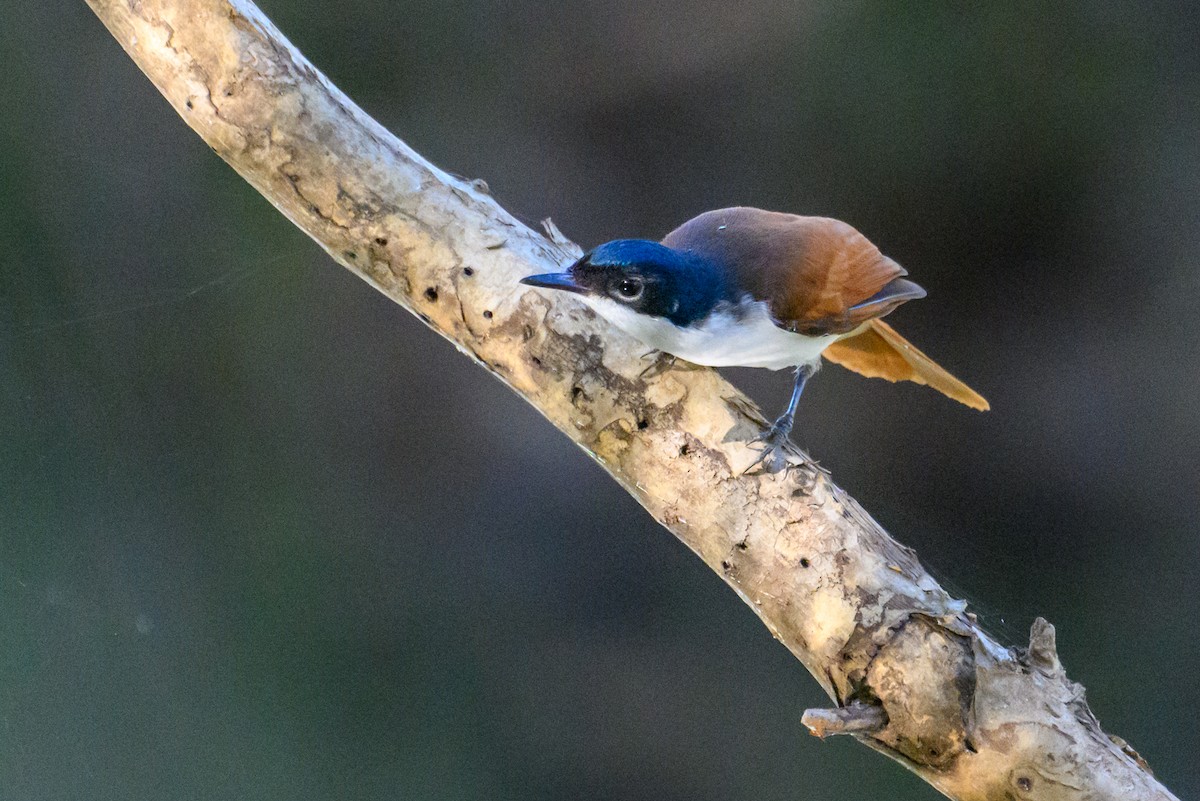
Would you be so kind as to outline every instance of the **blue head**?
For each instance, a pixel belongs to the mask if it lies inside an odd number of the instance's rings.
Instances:
[[[640,314],[666,319],[678,326],[685,327],[704,319],[720,301],[731,299],[726,272],[710,260],[647,240],[616,240],[599,246],[573,264],[567,272],[536,275],[522,279],[522,284],[568,291],[596,298],[607,298]]]

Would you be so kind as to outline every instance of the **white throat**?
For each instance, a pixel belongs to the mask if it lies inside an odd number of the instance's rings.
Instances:
[[[837,334],[814,337],[789,332],[775,325],[766,303],[745,300],[737,306],[722,304],[706,318],[691,327],[682,328],[663,318],[640,314],[608,297],[581,296],[596,312],[618,327],[651,347],[696,364],[718,367],[725,366],[759,367],[775,370],[818,362],[822,351],[841,337]]]

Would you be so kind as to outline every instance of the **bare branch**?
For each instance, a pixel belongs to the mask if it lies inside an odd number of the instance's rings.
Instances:
[[[811,734],[822,739],[831,735],[854,734],[875,734],[880,732],[886,727],[887,721],[886,715],[881,707],[869,705],[856,701],[844,707],[831,709],[807,709],[802,717],[803,724],[809,729]]]
[[[790,452],[791,468],[778,475],[745,475],[757,454],[745,444],[765,423],[751,403],[710,369],[645,371],[640,348],[567,296],[551,298],[517,284],[520,277],[557,268],[578,251],[553,228],[551,240],[522,226],[488,197],[484,183],[458,180],[433,167],[362,112],[301,56],[251,3],[238,0],[88,0],[95,12],[183,118],[228,162],[336,260],[415,314],[519,393],[590,454],[652,514],[718,572],[807,668],[836,703],[857,711],[825,716],[847,730],[869,718],[857,739],[905,764],[952,799],[1171,799],[1132,750],[1104,734],[1084,702],[1082,688],[1067,679],[1055,653],[1052,627],[1039,620],[1028,650],[1002,648],[925,572],[911,551],[898,544],[799,451]]]

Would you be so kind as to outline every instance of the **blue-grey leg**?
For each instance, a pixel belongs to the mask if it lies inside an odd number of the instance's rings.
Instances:
[[[784,413],[778,417],[768,430],[754,440],[763,444],[764,448],[759,458],[751,466],[761,464],[766,471],[774,473],[783,469],[788,464],[782,452],[789,439],[800,397],[808,380],[816,372],[816,366],[806,364],[797,368],[791,399]]]

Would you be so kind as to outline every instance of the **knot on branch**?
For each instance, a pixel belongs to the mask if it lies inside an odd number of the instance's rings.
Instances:
[[[969,638],[948,631],[928,617],[915,615],[882,646],[868,668],[867,684],[878,698],[888,723],[874,738],[916,763],[933,767],[947,767],[971,743],[972,713],[976,682],[975,661]]]
[[[1039,617],[1031,625],[1030,640],[1028,650],[1028,657],[1030,665],[1037,668],[1047,675],[1052,677],[1062,675],[1064,671],[1056,651],[1056,632],[1054,626],[1043,618]]]

